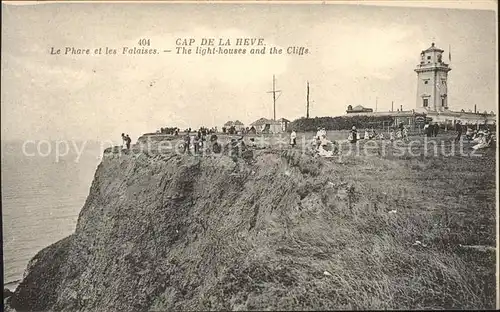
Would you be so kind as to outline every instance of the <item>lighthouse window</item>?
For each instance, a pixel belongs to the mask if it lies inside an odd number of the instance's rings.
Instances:
[[[431,56],[427,56],[427,60],[430,60],[431,58]]]
[[[428,107],[428,99],[423,99],[423,107]]]
[[[445,107],[445,100],[446,99],[442,98],[442,107]]]
[[[424,84],[428,84],[428,80],[424,80]]]

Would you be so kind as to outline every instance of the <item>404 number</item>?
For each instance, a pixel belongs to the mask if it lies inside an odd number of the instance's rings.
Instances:
[[[138,45],[143,46],[150,46],[150,39],[141,39],[138,41]]]

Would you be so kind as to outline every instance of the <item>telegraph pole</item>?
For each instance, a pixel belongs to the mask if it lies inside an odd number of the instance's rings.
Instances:
[[[277,101],[276,94],[277,92],[281,92],[281,90],[276,90],[275,87],[275,75],[273,75],[273,89],[272,91],[268,91],[268,93],[272,93],[273,95],[273,120],[276,120],[276,99]]]
[[[309,116],[309,83],[307,80],[307,106],[306,117],[308,120]]]

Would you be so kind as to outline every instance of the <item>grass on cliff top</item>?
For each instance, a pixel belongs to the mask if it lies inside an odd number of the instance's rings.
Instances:
[[[251,253],[253,258],[233,272],[222,282],[220,295],[233,298],[227,308],[247,310],[258,309],[317,309],[493,309],[495,305],[495,253],[463,248],[459,245],[482,245],[495,247],[495,152],[493,148],[481,152],[481,156],[425,156],[391,155],[390,147],[385,147],[390,151],[384,156],[351,156],[313,161],[297,156],[298,151],[285,153],[292,165],[298,168],[303,175],[299,176],[297,191],[302,199],[300,211],[288,211],[284,217],[288,231],[280,239],[258,247]],[[441,136],[434,140],[449,152],[451,136]],[[208,298],[206,308],[214,307]],[[343,184],[349,185],[347,189],[336,187]],[[470,153],[470,144],[463,149]],[[416,150],[424,148],[424,142]]]

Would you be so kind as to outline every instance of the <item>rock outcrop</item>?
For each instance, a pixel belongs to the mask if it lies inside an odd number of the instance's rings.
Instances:
[[[337,166],[334,161],[310,157],[299,152],[263,150],[255,151],[252,162],[225,156],[207,157],[130,152],[118,154],[108,149],[97,169],[86,203],[80,213],[74,234],[39,252],[29,264],[24,278],[11,300],[11,306],[18,311],[102,311],[259,310],[382,308],[419,308],[421,296],[430,296],[424,300],[440,299],[443,307],[470,306],[478,307],[479,301],[474,289],[474,272],[469,272],[461,261],[448,252],[438,249],[419,250],[409,248],[405,242],[414,239],[427,224],[418,220],[409,228],[410,209],[405,216],[403,211],[408,205],[400,201],[396,203],[377,196],[362,198],[360,194],[371,194],[369,185],[353,178],[353,171],[363,169]],[[441,280],[431,287],[427,280],[418,277],[433,275]],[[386,211],[398,208],[398,215],[388,215]],[[376,209],[368,211],[365,205],[374,202]],[[441,263],[449,263],[450,269],[444,271]],[[421,264],[425,264],[422,271],[412,269]]]

